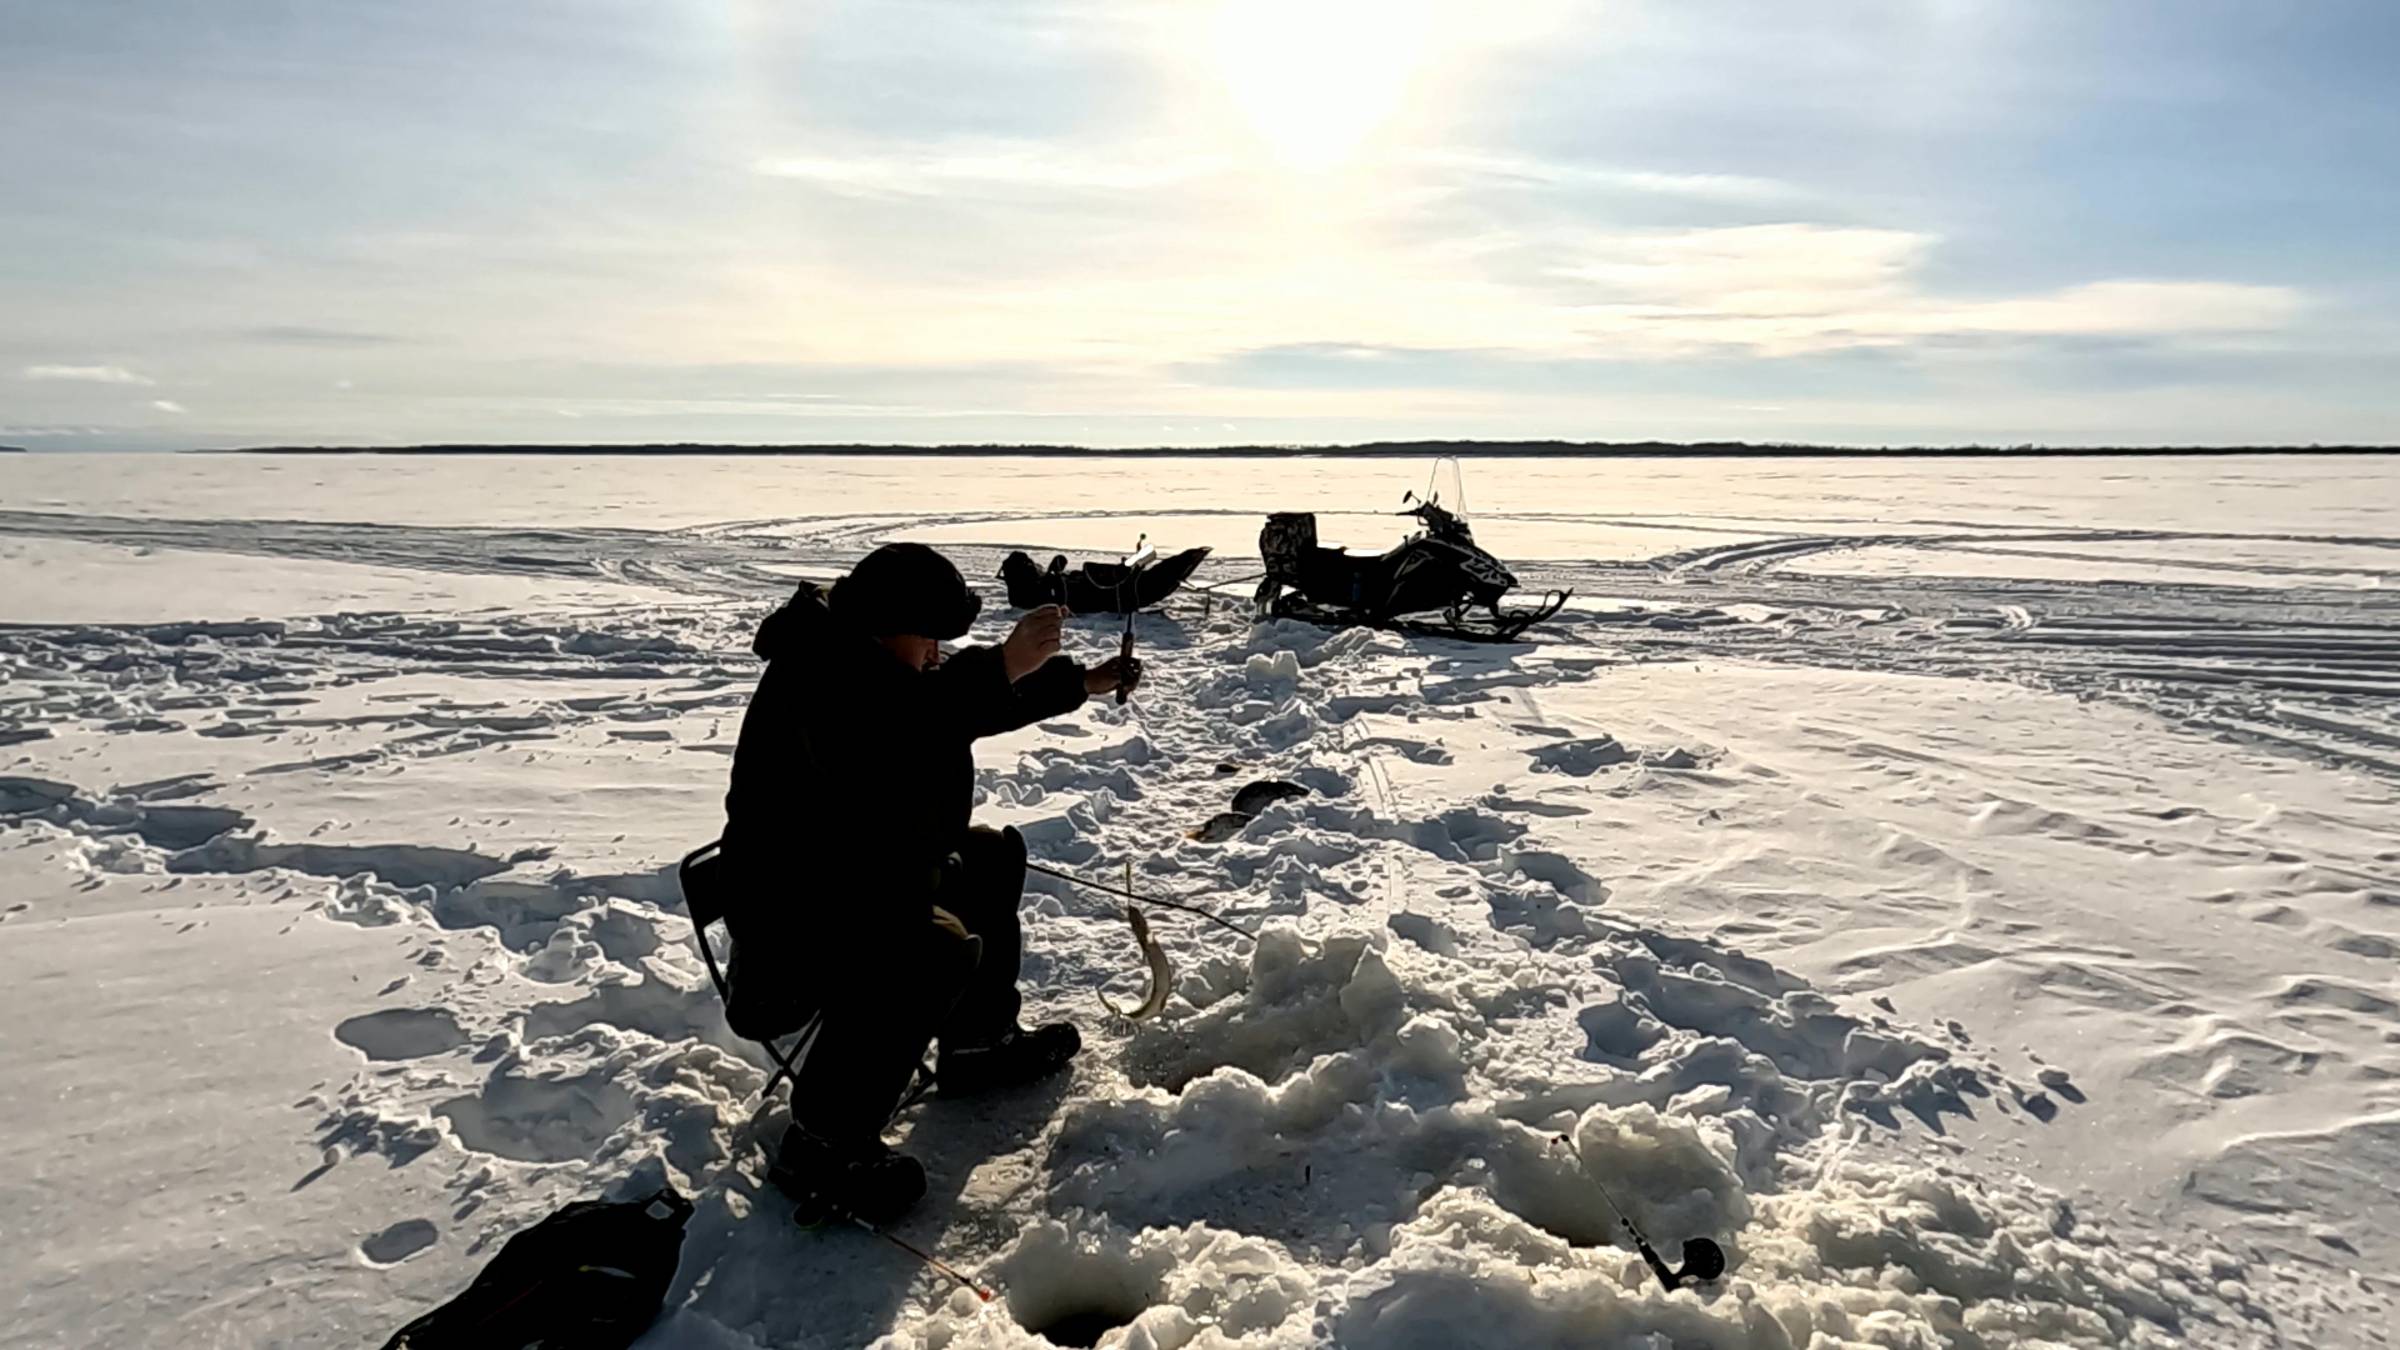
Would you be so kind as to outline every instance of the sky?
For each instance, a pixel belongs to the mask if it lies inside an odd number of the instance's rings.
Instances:
[[[577,0],[0,0],[0,442],[38,450],[451,442],[1314,444],[1414,438],[1799,441],[1850,444],[2400,443],[2400,8],[2386,0],[1593,0],[1189,0]]]

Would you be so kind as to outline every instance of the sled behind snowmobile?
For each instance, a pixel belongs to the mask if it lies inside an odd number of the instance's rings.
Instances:
[[[1063,604],[1074,613],[1123,613],[1156,607],[1180,588],[1210,555],[1210,548],[1198,547],[1152,561],[1135,570],[1121,563],[1093,560],[1070,568],[1065,555],[1054,556],[1047,569],[1041,568],[1023,550],[1009,553],[998,574],[1006,586],[1009,605],[1022,610],[1048,604]]]
[[[1433,636],[1507,642],[1560,611],[1570,593],[1557,591],[1531,610],[1502,609],[1502,599],[1519,585],[1516,578],[1500,560],[1476,544],[1464,519],[1432,501],[1412,497],[1409,511],[1424,528],[1381,555],[1357,555],[1319,544],[1314,513],[1271,514],[1260,535],[1260,551],[1267,570],[1256,596],[1261,612],[1337,626],[1366,625]],[[1439,614],[1439,624],[1418,616]]]

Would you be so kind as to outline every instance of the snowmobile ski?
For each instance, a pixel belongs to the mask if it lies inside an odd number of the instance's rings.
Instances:
[[[1296,596],[1287,596],[1269,608],[1269,617],[1287,617],[1335,628],[1364,626],[1416,636],[1485,643],[1511,643],[1519,641],[1527,631],[1559,614],[1573,592],[1563,590],[1550,593],[1541,604],[1526,610],[1494,610],[1482,615],[1465,612],[1445,613],[1439,620],[1412,615],[1380,617],[1358,610],[1313,604]]]

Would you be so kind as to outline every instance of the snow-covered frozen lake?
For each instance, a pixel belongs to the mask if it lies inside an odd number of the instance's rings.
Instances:
[[[1477,537],[1574,604],[1520,644],[1493,647],[1253,621],[1243,603],[1264,511],[1317,509],[1328,542],[1385,547],[1430,466],[1412,461],[535,459],[0,455],[0,1012],[4,1346],[371,1344],[462,1284],[501,1239],[564,1200],[663,1176],[701,1199],[672,1308],[645,1346],[1017,1347],[1073,1313],[1125,1321],[1118,1347],[2389,1344],[2400,1248],[2400,459],[1472,461],[1464,472]],[[1218,550],[1195,587],[1140,623],[1147,691],[981,747],[978,817],[1023,826],[1039,858],[1217,907],[1264,931],[1257,944],[1160,912],[1177,995],[1160,1020],[1129,1028],[1093,996],[1139,992],[1139,956],[1109,904],[1042,878],[1028,896],[1030,1015],[1077,1019],[1089,1047],[1072,1080],[997,1101],[923,1104],[902,1125],[934,1192],[898,1230],[1001,1289],[987,1307],[863,1234],[797,1230],[760,1174],[762,1056],[724,1030],[678,907],[672,863],[718,828],[727,757],[756,668],[747,633],[798,576],[828,574],[889,537],[934,541],[984,580],[1010,547],[1115,555],[1139,537]],[[1733,1257],[1719,1286],[1666,1294],[1615,1237],[1593,1175],[1665,1246],[1708,1235]],[[1218,843],[1186,837],[1253,779],[1306,786]],[[1114,632],[1093,618],[1070,641],[1096,657]]]

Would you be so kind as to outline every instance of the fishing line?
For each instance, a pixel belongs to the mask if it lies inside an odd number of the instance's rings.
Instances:
[[[875,1226],[864,1219],[853,1216],[852,1221],[861,1228],[911,1255],[931,1269],[973,1292],[985,1303],[990,1303],[996,1297],[993,1293],[926,1251],[891,1233]]]
[[[1256,934],[1210,911],[1191,904],[1142,895],[1129,889],[1090,879],[1072,872],[1028,860],[1026,866],[1028,870],[1070,882],[1094,891],[1126,899],[1139,904],[1167,908],[1201,917],[1253,942],[1257,940]]]

